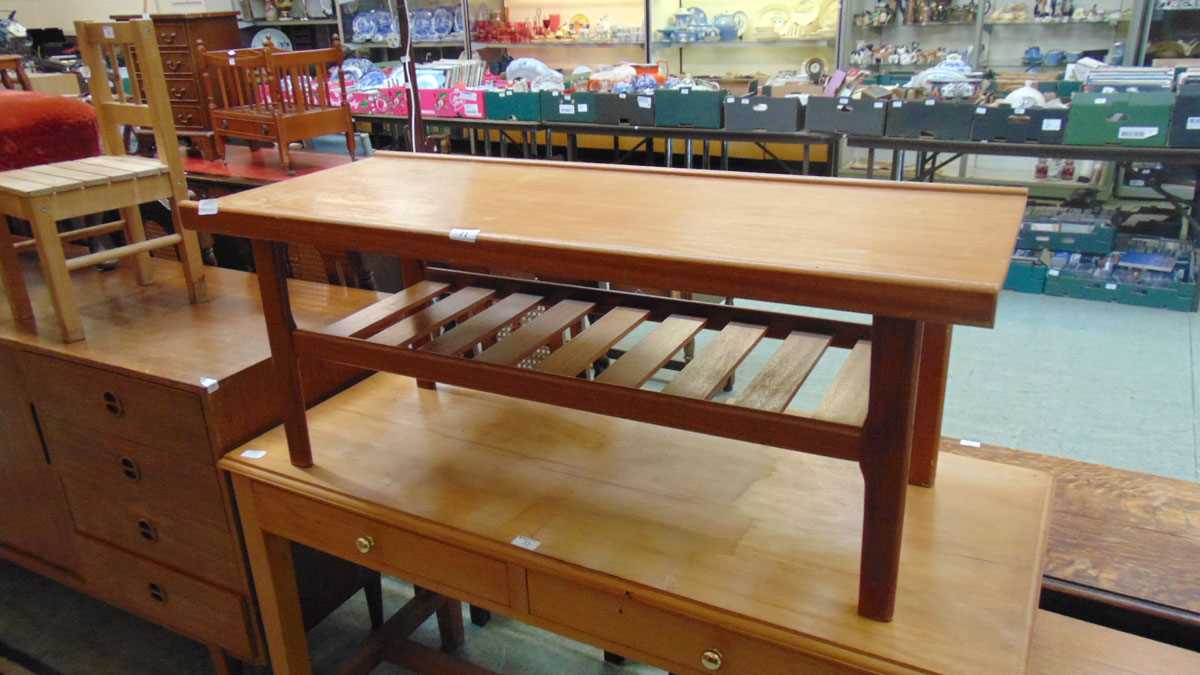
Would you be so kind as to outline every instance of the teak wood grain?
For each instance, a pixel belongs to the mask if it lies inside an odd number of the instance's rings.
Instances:
[[[254,461],[231,452],[220,464],[260,494],[278,490],[341,511],[343,516],[308,521],[291,508],[272,526],[304,530],[350,552],[358,532],[339,523],[394,527],[481,555],[608,593],[629,593],[639,603],[782,647],[883,671],[960,672],[968,665],[978,672],[1024,672],[1037,590],[1050,487],[1047,476],[1020,468],[944,456],[938,489],[909,488],[895,619],[887,624],[856,616],[863,486],[858,467],[849,463],[446,386],[424,391],[409,378],[380,373],[310,410],[309,423],[321,470],[302,470],[291,465],[282,428],[275,429],[245,446],[268,452]],[[644,650],[542,618],[534,594],[526,617],[507,600],[480,604],[636,657]],[[651,663],[670,668],[666,642],[654,646]],[[535,553],[510,544],[517,534],[538,539]],[[431,588],[449,594],[467,579]]]
[[[1200,654],[1176,647],[1049,612],[1038,611],[1035,625],[1029,671],[1031,675],[1177,675],[1200,672]]]
[[[598,359],[606,354],[610,348],[645,320],[649,314],[648,310],[618,307],[607,312],[564,346],[555,351],[535,366],[535,370],[573,377],[587,369]]]
[[[383,153],[360,162],[221,198],[219,214],[200,217],[193,202],[184,207],[186,226],[202,231],[334,247],[350,242],[363,250],[401,252],[412,258],[455,261],[576,278],[601,279],[644,287],[673,288],[934,321],[990,326],[1025,202],[1024,189],[810,178],[439,156]],[[562,208],[544,217],[531,217],[530,194],[567,194],[587,208]],[[480,229],[474,241],[456,241],[448,237],[451,228]],[[327,189],[332,183],[357,186],[352,192]],[[455,194],[456,199],[429,199],[434,194]]]

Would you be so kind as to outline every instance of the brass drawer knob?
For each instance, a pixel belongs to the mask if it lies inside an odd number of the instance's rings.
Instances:
[[[141,477],[141,473],[140,468],[135,460],[126,456],[122,456],[119,461],[122,473],[129,479],[133,481],[138,481]]]
[[[116,417],[120,417],[123,415],[124,411],[123,405],[119,397],[114,392],[104,392],[102,396],[105,409],[111,414]]]
[[[712,671],[716,671],[720,669],[722,665],[722,656],[721,652],[715,649],[711,649],[703,652],[700,658],[701,665],[707,670]]]
[[[355,541],[355,546],[358,551],[363,554],[366,554],[372,551],[375,543],[371,536],[360,536]]]

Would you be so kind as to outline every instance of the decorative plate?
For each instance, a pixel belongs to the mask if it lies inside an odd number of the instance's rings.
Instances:
[[[376,40],[376,24],[370,12],[363,12],[354,16],[352,24],[354,42],[370,42]]]
[[[420,8],[413,10],[411,17],[411,27],[412,37],[417,40],[431,40],[435,38],[433,11],[427,8]]]
[[[280,30],[275,28],[264,28],[256,33],[252,39],[251,48],[263,48],[269,38],[275,49],[289,51],[293,49],[292,43],[288,36]]]
[[[385,37],[392,32],[393,18],[390,12],[386,10],[381,9],[373,12],[377,36],[381,38]]]
[[[448,7],[437,7],[432,14],[432,25],[435,36],[440,39],[449,36],[454,29],[454,14]]]
[[[454,33],[462,33],[465,28],[465,24],[462,5],[460,4],[453,5],[454,19]]]

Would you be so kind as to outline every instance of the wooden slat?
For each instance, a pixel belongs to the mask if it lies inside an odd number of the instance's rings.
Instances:
[[[321,332],[341,337],[354,337],[365,338],[377,332],[395,321],[408,311],[449,289],[449,284],[429,281],[421,281],[398,292],[378,302],[374,303],[324,327]]]
[[[649,310],[623,307],[616,307],[562,347],[556,350],[534,368],[540,371],[573,377],[586,369],[626,335],[649,316]]]
[[[598,382],[634,387],[638,387],[652,376],[702,328],[705,322],[703,318],[675,315],[668,318],[648,336],[639,342],[605,370],[597,379]]]
[[[520,328],[515,332],[483,352],[477,359],[488,363],[514,365],[529,356],[540,347],[553,339],[577,321],[594,307],[593,303],[575,300],[563,300]]]
[[[159,237],[90,254],[67,259],[66,266],[68,270],[73,271],[89,266],[134,255],[142,252],[179,244],[183,240],[180,234],[170,234]]]
[[[79,181],[66,177],[54,175],[48,175],[43,173],[31,171],[27,169],[18,169],[6,172],[5,176],[40,184],[51,188],[56,192],[77,189],[83,187]]]
[[[134,177],[126,167],[118,167],[106,163],[102,163],[85,160],[72,160],[72,161],[60,163],[60,166],[76,171],[83,172],[115,180],[127,180]]]
[[[384,330],[369,339],[372,343],[397,346],[405,346],[417,339],[429,335],[443,325],[484,304],[494,296],[495,290],[469,287],[460,290]]]
[[[742,406],[778,412],[783,411],[799,389],[831,342],[831,336],[806,333],[797,331],[792,333],[778,348],[735,403]]]
[[[813,417],[817,419],[857,426],[863,425],[867,412],[871,357],[871,344],[867,341],[860,341],[853,348],[829,389],[826,393]]]
[[[86,187],[90,186],[107,184],[108,180],[107,177],[66,167],[58,163],[53,164],[41,165],[26,168],[27,171],[66,178],[75,180],[80,184]]]
[[[148,107],[140,104],[109,102],[98,103],[109,122],[124,125],[151,127],[154,121]]]
[[[105,166],[121,171],[128,177],[146,177],[161,174],[168,171],[166,165],[155,161],[151,162],[145,161],[140,158],[133,158],[125,156],[116,156],[104,155],[77,160],[76,163],[92,167]]]
[[[54,188],[45,185],[40,183],[30,181],[7,175],[8,172],[0,173],[0,191],[8,192],[21,196],[30,196],[48,194],[54,191]]]
[[[541,302],[542,296],[519,293],[515,293],[510,295],[477,314],[431,342],[423,349],[436,353],[450,355],[462,354],[472,348],[477,344],[494,336],[505,326]]]
[[[713,341],[690,362],[683,369],[663,391],[667,394],[705,399],[711,397],[733,373],[745,357],[762,338],[767,330],[765,326],[730,322]]]

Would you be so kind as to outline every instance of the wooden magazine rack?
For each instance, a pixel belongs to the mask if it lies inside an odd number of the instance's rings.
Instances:
[[[272,351],[289,405],[284,416],[291,461],[300,468],[313,465],[297,360],[303,355],[410,376],[431,387],[438,382],[561,406],[858,462],[866,483],[858,613],[884,622],[893,616],[907,485],[933,486],[952,323],[990,326],[1024,204],[1023,190],[891,183],[382,153],[377,158],[220,199],[218,214],[200,216],[194,203],[185,205],[185,222],[198,230],[252,238]],[[299,329],[290,313],[284,242],[348,246],[407,258],[406,289],[327,326]],[[503,269],[856,311],[874,315],[870,324],[461,271],[454,267]],[[786,408],[824,353],[838,348],[850,352],[817,409],[797,415]],[[766,365],[731,403],[711,400],[752,348],[765,337],[780,342]],[[660,392],[642,386],[703,329],[717,332]],[[610,350],[644,324],[658,324],[619,354]],[[539,202],[565,194],[578,206],[554,211]]]

